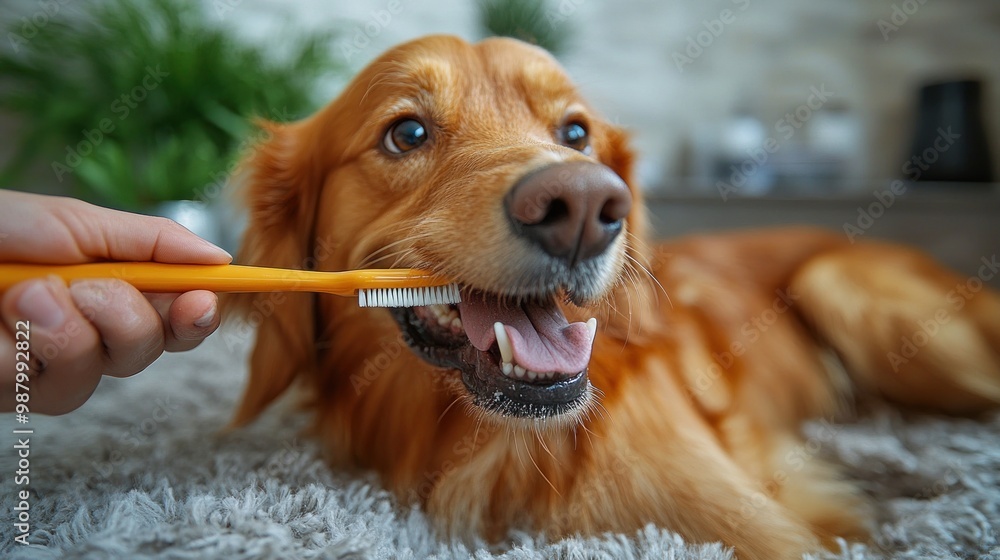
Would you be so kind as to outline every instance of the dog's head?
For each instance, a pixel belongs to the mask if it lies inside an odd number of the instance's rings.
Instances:
[[[389,314],[414,353],[431,365],[460,371],[461,385],[475,405],[491,413],[516,417],[552,417],[579,410],[591,396],[587,369],[596,329],[589,313],[613,320],[614,291],[624,283],[642,218],[637,192],[631,185],[632,156],[622,132],[599,117],[581,97],[558,63],[543,50],[511,39],[491,39],[472,45],[454,37],[432,36],[396,47],[368,66],[337,100],[307,120],[287,125],[267,125],[270,136],[249,161],[250,218],[241,260],[251,264],[327,270],[396,267],[430,268],[462,286],[462,305],[359,311],[350,300],[317,304],[313,297],[288,295],[278,302],[264,302],[249,395],[239,416],[245,420],[284,389],[296,372],[313,367],[319,334],[332,321],[358,330],[375,323],[383,329]]]

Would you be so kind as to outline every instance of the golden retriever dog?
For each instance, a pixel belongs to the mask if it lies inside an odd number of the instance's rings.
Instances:
[[[806,418],[831,418],[862,391],[909,406],[960,414],[976,413],[1000,403],[1000,297],[986,289],[955,291],[965,280],[911,249],[879,243],[850,243],[843,235],[805,228],[698,236],[657,246],[650,243],[627,136],[589,106],[554,59],[543,50],[514,40],[494,38],[472,45],[452,36],[431,36],[393,48],[364,69],[336,100],[306,120],[265,126],[269,136],[245,162],[249,222],[240,260],[247,264],[334,271],[378,267],[430,268],[462,286],[462,304],[389,309],[361,308],[350,298],[303,294],[261,294],[251,303],[258,328],[248,386],[235,422],[249,422],[295,382],[333,465],[374,469],[403,503],[419,503],[445,536],[502,540],[512,528],[560,536],[628,531],[653,523],[693,541],[724,541],[743,559],[790,559],[833,542],[835,537],[865,538],[871,513],[862,495],[816,454],[823,441],[807,440],[799,429]]]

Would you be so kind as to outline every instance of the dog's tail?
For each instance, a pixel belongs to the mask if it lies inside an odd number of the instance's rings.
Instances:
[[[826,252],[810,260],[795,275],[792,289],[801,295],[799,311],[818,334],[838,352],[860,389],[869,390],[905,405],[960,414],[975,413],[1000,404],[1000,297],[985,284],[1000,270],[996,255],[984,257],[976,276],[962,278],[914,250],[886,244],[866,243]]]

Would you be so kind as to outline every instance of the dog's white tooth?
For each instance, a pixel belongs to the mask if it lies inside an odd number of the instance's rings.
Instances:
[[[596,335],[597,329],[597,322],[596,318],[591,317],[586,323],[591,335],[592,343]]]
[[[503,362],[512,363],[513,361],[513,351],[511,343],[504,328],[503,323],[499,322],[494,322],[494,329],[498,346],[501,356]]]
[[[458,330],[462,330],[463,326],[462,321],[458,318],[456,317],[451,320],[450,325],[452,329]]]
[[[525,376],[526,372],[525,368],[522,367],[518,365],[514,365],[513,367],[515,375],[518,377],[522,377],[523,378]]]
[[[526,374],[529,380],[534,380],[540,375],[536,372],[531,370],[526,370]]]
[[[501,366],[502,371],[505,375],[509,376],[513,373],[514,369],[514,365],[508,362],[504,362]]]

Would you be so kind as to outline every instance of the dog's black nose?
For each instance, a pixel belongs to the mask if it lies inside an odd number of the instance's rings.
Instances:
[[[570,266],[601,254],[621,231],[624,219],[630,211],[632,199],[629,189],[623,180],[606,166],[589,162],[568,162],[545,167],[521,178],[505,198],[506,211],[517,233],[539,245],[549,254],[567,262]]]

